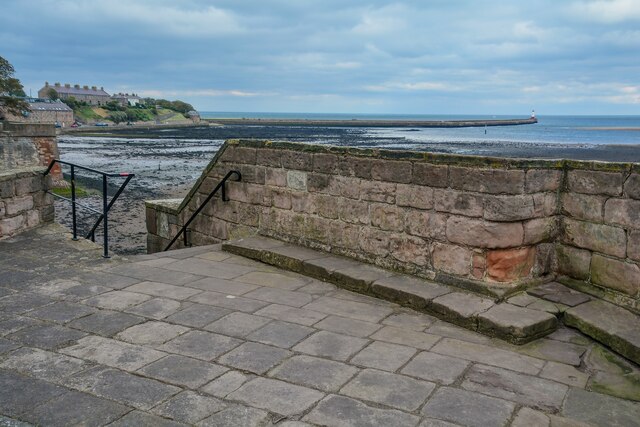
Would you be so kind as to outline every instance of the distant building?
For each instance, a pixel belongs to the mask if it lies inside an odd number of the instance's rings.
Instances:
[[[119,93],[111,96],[111,100],[117,101],[121,105],[125,107],[130,106],[134,107],[142,103],[142,98],[134,94],[123,93]]]
[[[52,86],[47,82],[45,82],[45,86],[38,91],[38,98],[49,99],[51,88],[57,92],[59,99],[63,100],[72,97],[79,101],[83,101],[90,105],[104,105],[112,99],[109,94],[105,92],[103,86],[99,89],[95,86],[81,86],[77,84],[73,86],[69,84],[61,85],[60,83],[56,83]]]
[[[56,124],[62,127],[70,126],[74,121],[73,110],[65,104],[59,101],[53,101],[46,99],[28,98],[26,99],[31,110],[22,115],[7,115],[7,120],[16,122],[39,123]]]

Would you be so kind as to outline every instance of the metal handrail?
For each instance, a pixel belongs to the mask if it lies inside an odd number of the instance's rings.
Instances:
[[[67,165],[71,167],[70,175],[71,185],[71,199],[56,194],[47,190],[47,193],[53,196],[72,203],[72,222],[73,240],[78,240],[77,233],[77,206],[95,213],[101,214],[100,216],[85,238],[95,241],[95,232],[101,222],[103,222],[103,257],[109,258],[108,245],[108,213],[111,208],[126,186],[135,175],[130,173],[108,173],[69,162],[54,159],[50,163],[43,175],[47,175],[56,163]],[[81,204],[76,201],[75,168],[102,175],[102,211],[97,210],[88,206]],[[111,201],[107,202],[108,194],[107,195],[108,181],[108,177],[126,177],[125,181],[123,182]]]
[[[219,190],[223,191],[221,195],[224,202],[229,200],[226,195],[226,189],[225,185],[227,180],[233,175],[235,174],[237,178],[235,181],[240,181],[242,177],[240,172],[236,170],[230,170],[212,191],[205,200],[191,216],[189,219],[181,228],[164,250],[164,251],[168,251],[182,233],[185,247],[189,246],[187,240],[188,227],[190,224],[205,206],[214,196]]]

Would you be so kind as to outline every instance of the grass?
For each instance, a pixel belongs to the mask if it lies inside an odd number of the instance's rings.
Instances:
[[[83,106],[81,107],[80,107],[74,111],[75,115],[79,117],[82,121],[93,120],[101,120],[103,117],[96,113],[91,106]]]
[[[71,188],[70,186],[67,188],[51,188],[51,192],[62,197],[71,198]],[[86,197],[91,195],[91,191],[79,186],[76,183],[76,197]]]

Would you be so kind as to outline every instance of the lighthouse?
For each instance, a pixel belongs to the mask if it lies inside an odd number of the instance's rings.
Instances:
[[[531,116],[532,119],[535,119],[536,117],[535,110],[532,109]]]

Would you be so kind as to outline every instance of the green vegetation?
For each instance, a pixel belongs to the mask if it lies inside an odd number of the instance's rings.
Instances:
[[[52,188],[51,191],[55,194],[67,198],[71,198],[71,188],[70,186],[66,188]],[[76,197],[88,197],[91,193],[90,191],[76,184]]]
[[[100,121],[105,119],[117,124],[127,122],[146,122],[158,120],[164,121],[181,121],[188,117],[186,113],[193,110],[193,106],[185,102],[179,101],[156,100],[152,98],[146,98],[139,104],[135,106],[123,106],[117,100],[110,101],[101,107],[90,106],[85,102],[79,101],[72,97],[62,101],[75,111],[73,112],[79,120],[85,122]]]
[[[20,82],[19,79],[12,77],[15,71],[12,65],[7,60],[0,56],[0,106],[10,113],[16,115],[22,114],[29,111],[29,107],[28,103],[18,97],[25,97],[26,95]]]
[[[104,118],[95,112],[92,107],[87,105],[82,105],[84,106],[79,106],[74,109],[74,115],[78,117],[81,121],[85,122],[88,121],[101,120]]]

